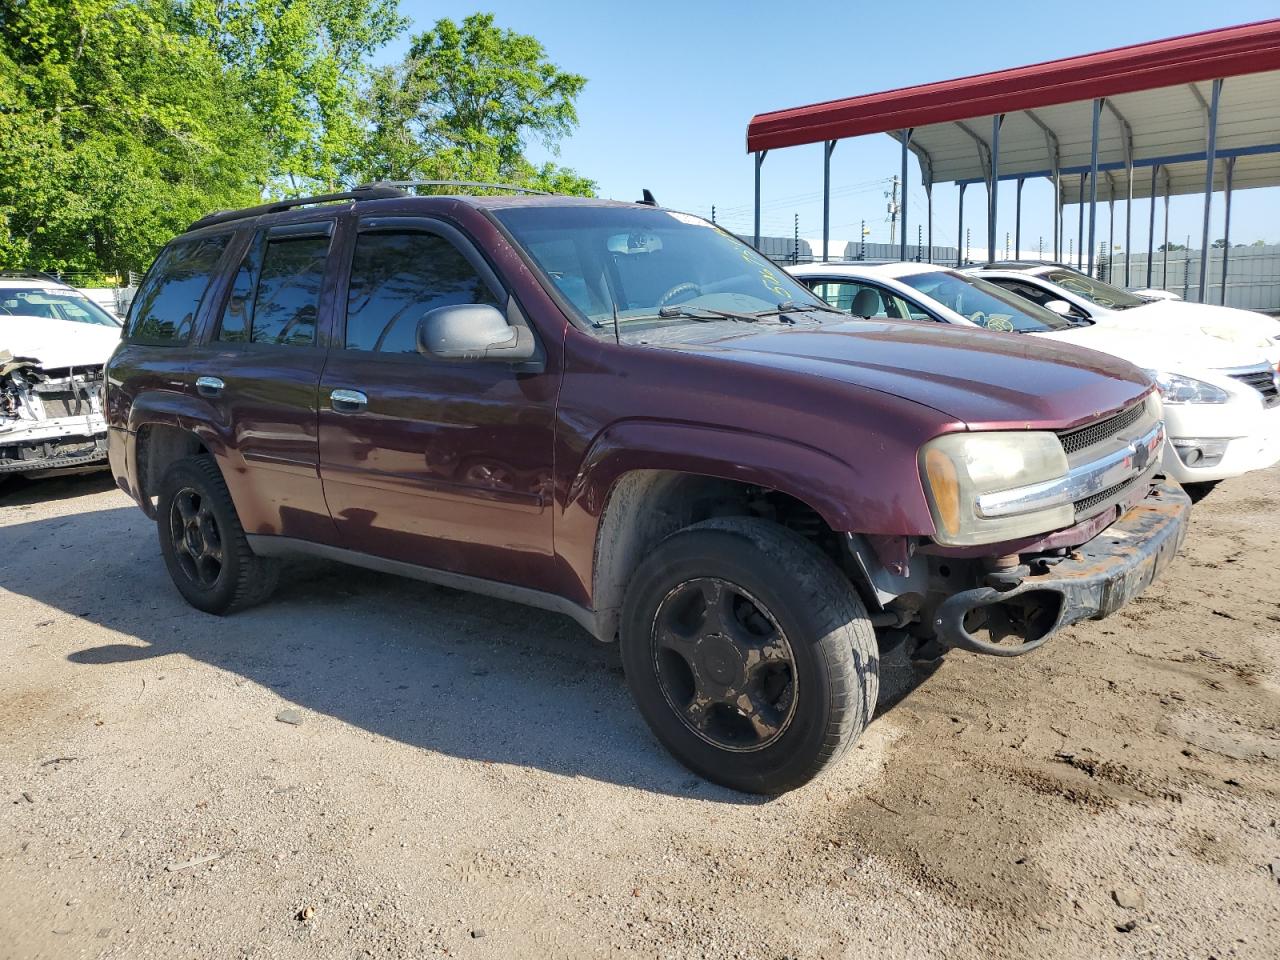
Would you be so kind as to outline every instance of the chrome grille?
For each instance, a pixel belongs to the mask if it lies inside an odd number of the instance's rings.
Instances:
[[[1097,507],[1118,497],[1132,486],[1138,480],[1138,476],[1133,476],[1110,488],[1092,496],[1081,499],[1073,504],[1076,521],[1084,519]]]
[[[1232,378],[1257,390],[1262,396],[1266,407],[1272,407],[1280,404],[1280,387],[1278,387],[1276,374],[1269,370],[1263,370],[1229,374]]]
[[[1142,417],[1144,410],[1144,403],[1139,403],[1107,419],[1076,429],[1060,433],[1059,437],[1067,456],[1071,455],[1086,448],[1109,439],[1137,422]]]

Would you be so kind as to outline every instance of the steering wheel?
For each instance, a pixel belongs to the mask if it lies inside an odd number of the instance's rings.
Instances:
[[[702,294],[702,289],[697,283],[691,282],[682,282],[673,286],[658,298],[657,305],[658,308],[665,306],[675,297],[682,293],[691,291],[698,295]]]
[[[975,324],[981,327],[986,328],[988,324],[988,319],[987,314],[979,310],[969,315],[968,319]]]
[[[986,329],[999,332],[1014,332],[1015,328],[1012,322],[1008,317],[988,315],[985,327]]]

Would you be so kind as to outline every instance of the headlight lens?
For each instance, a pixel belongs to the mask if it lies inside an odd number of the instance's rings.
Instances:
[[[1224,390],[1212,384],[1179,374],[1162,371],[1146,371],[1158,386],[1165,404],[1221,404],[1229,401],[1230,395]]]
[[[977,513],[978,496],[1065,477],[1068,472],[1067,458],[1057,435],[1047,432],[948,433],[925,444],[920,455],[921,472],[935,525],[935,539],[942,544],[953,546],[979,545],[1030,536],[1070,526],[1074,521],[1074,508],[1070,503],[1019,515],[988,518]]]

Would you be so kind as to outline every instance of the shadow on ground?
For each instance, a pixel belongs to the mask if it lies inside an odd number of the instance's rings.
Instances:
[[[160,558],[153,524],[132,504],[0,527],[0,585],[141,643],[87,644],[67,657],[81,668],[182,654],[247,678],[304,708],[412,746],[476,760],[538,768],[561,775],[587,777],[653,791],[740,803],[759,801],[711,786],[680,767],[654,740],[632,706],[615,651],[595,644],[572,620],[525,607],[340,565],[308,560],[287,563],[279,590],[268,604],[222,619],[189,608],[174,590]],[[888,661],[882,667],[883,704],[895,703],[916,679],[906,664]],[[80,477],[82,493],[101,493],[102,483]],[[19,638],[39,629],[29,623],[13,625]]]

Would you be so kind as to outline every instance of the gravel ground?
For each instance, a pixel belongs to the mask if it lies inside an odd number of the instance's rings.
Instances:
[[[701,783],[664,755],[630,705],[615,654],[590,644],[570,621],[515,606],[331,565],[293,564],[271,604],[222,620],[183,605],[161,565],[152,524],[102,475],[0,487],[0,957],[675,957],[800,958],[1275,957],[1280,934],[1280,547],[1280,468],[1224,484],[1197,507],[1187,547],[1159,584],[1113,618],[1072,629],[1033,656],[1007,662],[956,653],[928,677],[886,664],[886,705],[849,758],[828,777],[775,801],[744,797]]]

